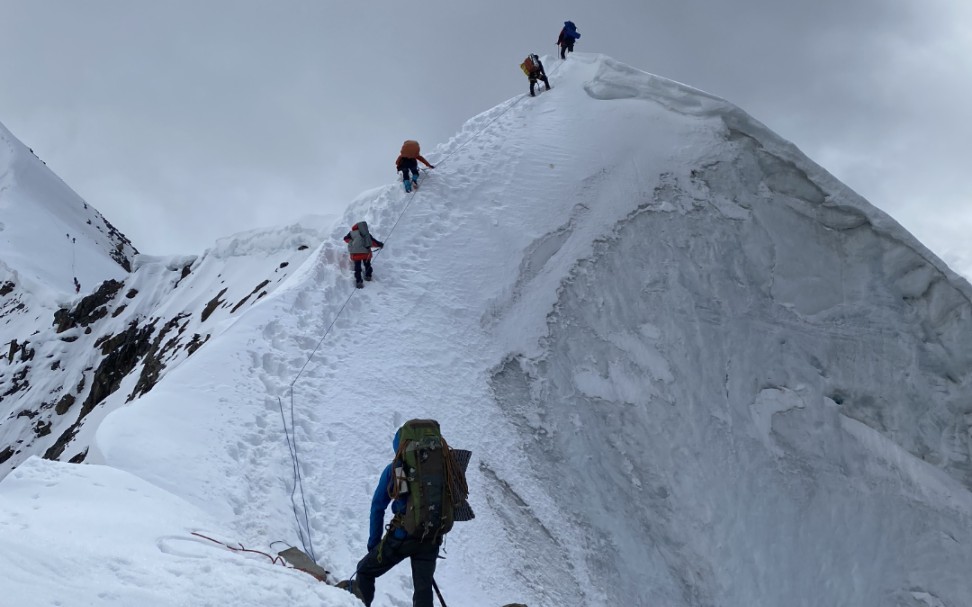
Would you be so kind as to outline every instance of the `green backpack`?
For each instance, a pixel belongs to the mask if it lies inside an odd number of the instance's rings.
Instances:
[[[402,519],[402,525],[410,537],[418,537],[421,541],[436,540],[449,531],[455,521],[471,520],[474,515],[467,502],[468,494],[465,472],[471,455],[471,451],[451,449],[442,436],[438,422],[434,420],[413,419],[403,425],[399,434],[399,447],[395,459],[395,481],[390,489],[393,499],[406,494],[407,506]]]

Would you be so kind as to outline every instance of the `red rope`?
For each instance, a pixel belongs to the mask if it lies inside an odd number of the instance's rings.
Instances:
[[[245,548],[241,543],[237,549],[237,547],[231,546],[225,543],[197,532],[191,532],[191,534],[223,546],[232,551],[239,552],[253,553],[262,555],[270,559],[273,564],[279,564],[286,567],[287,565],[284,559],[278,556],[272,556],[264,552]]]

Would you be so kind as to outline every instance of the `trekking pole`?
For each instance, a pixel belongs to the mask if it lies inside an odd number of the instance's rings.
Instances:
[[[447,607],[440,590],[433,577],[432,584],[436,594],[438,597],[442,607]]]

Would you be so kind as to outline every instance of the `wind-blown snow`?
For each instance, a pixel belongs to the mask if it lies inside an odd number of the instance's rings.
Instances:
[[[365,549],[370,498],[397,426],[410,417],[436,417],[452,445],[475,451],[469,477],[476,519],[450,532],[436,578],[447,601],[462,604],[732,606],[895,606],[972,604],[972,499],[971,288],[894,222],[740,110],[723,100],[596,55],[575,54],[550,69],[552,91],[515,98],[469,121],[458,135],[426,156],[437,166],[411,198],[396,184],[361,196],[300,267],[240,316],[224,316],[223,329],[147,394],[105,417],[84,467],[30,459],[0,484],[0,528],[0,566],[19,571],[6,594],[27,605],[36,585],[67,606],[70,596],[98,605],[353,604],[348,596],[299,574],[201,542],[192,529],[267,551],[275,540],[299,543],[298,520],[306,502],[310,536],[319,562],[339,577],[348,577]],[[340,237],[360,219],[387,245],[375,260],[375,281],[356,292]],[[377,604],[408,605],[411,589],[407,564],[379,579]],[[293,474],[284,425],[296,439],[305,494],[291,501]],[[61,525],[57,503],[76,495],[83,501],[79,524]],[[268,256],[294,247],[279,231],[258,240]],[[260,255],[242,243],[233,281]],[[88,578],[79,557],[91,550],[99,563]],[[50,574],[51,561],[68,570],[68,580]],[[128,587],[149,589],[136,602]],[[234,253],[232,238],[217,249]]]

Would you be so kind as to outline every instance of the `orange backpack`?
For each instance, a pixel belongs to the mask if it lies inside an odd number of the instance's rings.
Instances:
[[[403,144],[401,151],[401,155],[406,158],[415,159],[420,155],[420,146],[418,142],[413,140],[406,140]]]
[[[533,59],[534,55],[529,55],[520,66],[524,73],[528,76],[539,68]]]

